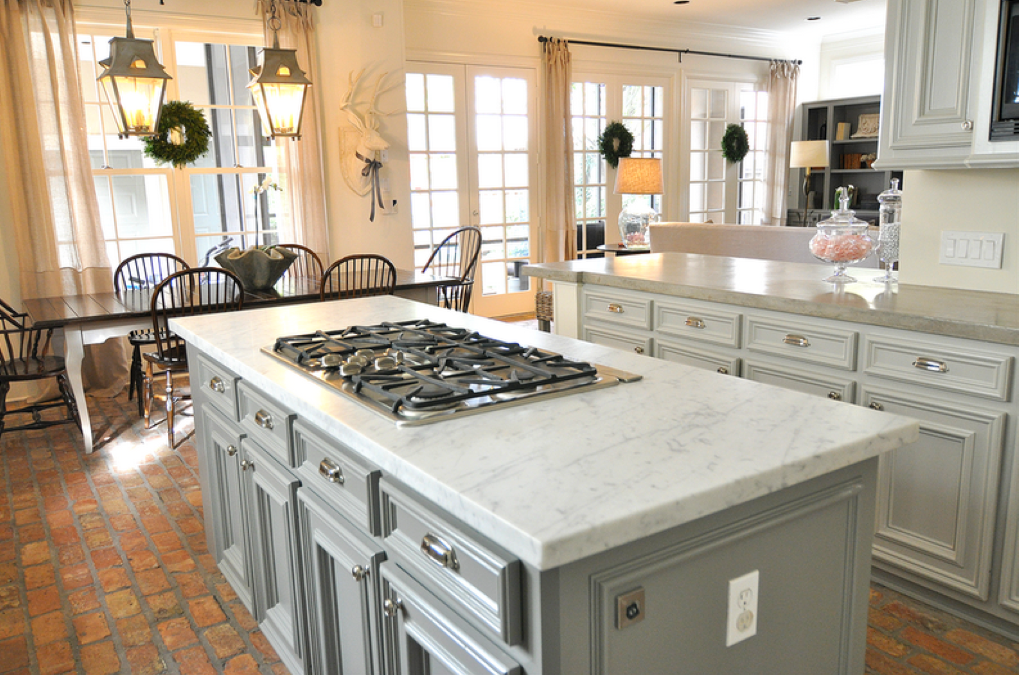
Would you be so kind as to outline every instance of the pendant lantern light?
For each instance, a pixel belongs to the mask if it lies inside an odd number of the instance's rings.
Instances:
[[[126,38],[113,37],[110,41],[110,57],[99,62],[105,69],[98,79],[113,110],[120,138],[131,136],[150,136],[156,134],[165,94],[166,84],[170,77],[159,62],[155,54],[152,40],[135,38],[131,19],[131,0],[124,0],[126,11]]]
[[[273,0],[270,4],[270,16],[268,24],[273,32],[273,48],[266,47],[260,52],[258,65],[249,71],[253,78],[248,86],[261,117],[264,134],[271,138],[281,137],[300,138],[301,125],[308,89],[312,84],[298,64],[295,49],[283,49],[279,48],[278,31],[282,24],[277,14],[277,3]]]

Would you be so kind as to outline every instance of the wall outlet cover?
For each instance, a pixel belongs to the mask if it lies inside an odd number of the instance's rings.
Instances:
[[[732,579],[728,582],[726,645],[728,647],[756,635],[758,619],[759,570],[755,570],[740,577]]]

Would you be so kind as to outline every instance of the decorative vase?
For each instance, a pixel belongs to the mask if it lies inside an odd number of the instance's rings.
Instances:
[[[244,249],[231,248],[215,256],[216,262],[223,268],[237,275],[246,291],[271,289],[278,280],[289,268],[298,255],[288,249],[271,247],[267,249],[253,248]]]
[[[848,209],[850,197],[847,190],[840,188],[840,209],[832,212],[832,218],[817,223],[817,232],[809,243],[809,249],[814,256],[823,261],[835,264],[835,272],[824,280],[836,284],[853,282],[857,280],[846,273],[846,266],[862,261],[874,251],[875,243],[868,233],[868,224],[864,221],[855,218],[855,212]]]

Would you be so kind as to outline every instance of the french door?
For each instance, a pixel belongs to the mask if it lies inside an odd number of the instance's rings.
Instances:
[[[411,219],[414,232],[415,266],[422,266],[435,245],[456,228],[472,224],[482,230],[482,251],[472,299],[472,312],[484,316],[504,316],[534,311],[533,288],[520,269],[529,262],[537,225],[537,196],[533,184],[537,172],[536,77],[534,69],[473,66],[409,62],[407,78],[408,140],[411,176]]]

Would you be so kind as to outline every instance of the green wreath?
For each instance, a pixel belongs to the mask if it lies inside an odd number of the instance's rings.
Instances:
[[[617,168],[619,159],[630,156],[632,152],[634,137],[630,131],[620,122],[609,123],[598,139],[598,148],[601,155],[611,167]]]
[[[161,164],[171,163],[175,168],[179,168],[200,158],[208,151],[211,132],[204,115],[188,102],[176,101],[168,101],[163,106],[156,135],[144,138],[145,154]],[[176,129],[181,133],[183,142],[179,144],[170,141],[170,131]]]
[[[721,141],[723,156],[731,163],[736,163],[741,161],[745,157],[749,150],[749,140],[747,132],[741,125],[735,124],[729,124],[726,129]]]

